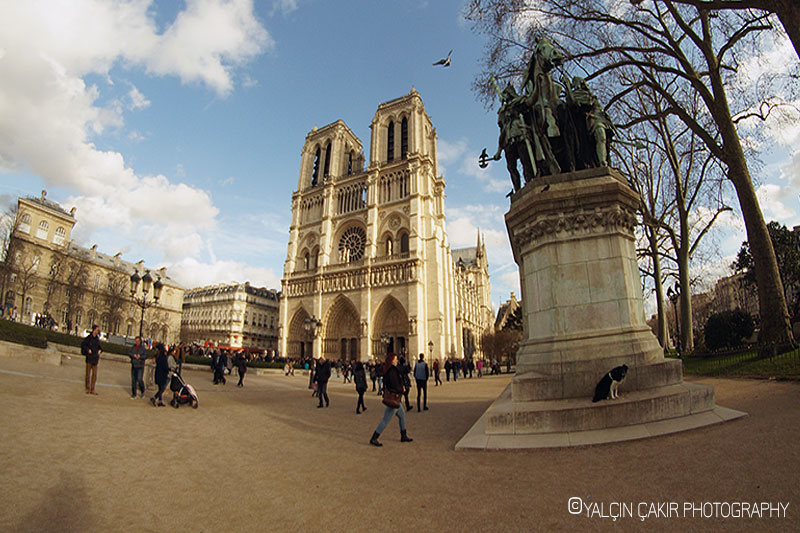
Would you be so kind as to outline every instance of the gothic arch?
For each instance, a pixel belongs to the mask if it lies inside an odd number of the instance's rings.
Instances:
[[[304,327],[305,320],[311,317],[301,305],[295,312],[289,323],[287,338],[287,357],[296,358],[306,358],[311,356],[312,342],[311,336],[306,331]]]
[[[360,315],[352,302],[345,296],[340,294],[331,305],[323,322],[323,350],[327,358],[333,359],[354,360],[359,359],[358,340],[360,336]]]
[[[407,350],[408,332],[409,328],[407,311],[397,299],[388,295],[381,303],[374,314],[372,337],[373,353],[378,354],[382,357],[384,353],[391,352],[405,354]],[[383,339],[388,339],[388,343],[384,344]]]

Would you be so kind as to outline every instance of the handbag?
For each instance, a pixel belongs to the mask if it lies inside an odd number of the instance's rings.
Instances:
[[[382,403],[387,406],[391,408],[399,408],[401,405],[401,401],[402,395],[399,393],[392,392],[387,389],[384,389],[383,398]]]

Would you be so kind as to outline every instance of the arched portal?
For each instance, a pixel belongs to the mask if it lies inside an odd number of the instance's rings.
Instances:
[[[402,355],[407,355],[408,319],[406,311],[400,302],[390,296],[382,301],[373,319],[372,342],[373,353],[382,358],[387,353],[393,352]]]
[[[329,309],[327,317],[323,322],[324,335],[323,340],[323,352],[328,359],[359,360],[358,344],[360,317],[355,307],[347,297],[339,295]]]
[[[290,358],[306,358],[313,357],[312,346],[313,340],[310,333],[305,330],[304,324],[306,319],[311,318],[302,306],[296,311],[289,324],[287,343],[287,352],[286,356]]]

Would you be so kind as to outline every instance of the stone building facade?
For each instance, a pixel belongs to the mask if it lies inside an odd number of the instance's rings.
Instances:
[[[493,325],[486,250],[479,236],[477,247],[451,252],[445,228],[444,200],[445,180],[438,173],[436,133],[418,92],[413,89],[408,95],[380,104],[371,123],[370,158],[366,170],[361,140],[340,120],[307,134],[302,152],[298,186],[292,198],[292,221],[282,284],[283,304],[281,308],[281,352],[292,358],[323,354],[332,359],[366,359],[390,352],[415,355],[421,352],[437,358],[481,356],[481,335]]]
[[[272,289],[251,286],[249,282],[241,283],[223,284],[187,290],[184,295],[181,334],[182,341],[197,343],[205,345],[209,343],[219,347],[226,347],[274,355],[278,347],[280,293]]]
[[[179,338],[184,288],[167,276],[166,269],[148,269],[142,261],[131,263],[122,259],[120,253],[111,256],[98,251],[96,245],[87,249],[76,244],[69,238],[76,221],[74,208],[68,212],[58,204],[46,198],[46,191],[39,197],[19,198],[16,216],[9,241],[4,271],[4,308],[17,308],[17,320],[30,324],[37,314],[49,314],[56,322],[60,330],[82,331],[94,324],[99,325],[103,333],[132,337],[139,333],[141,309],[130,296],[130,276],[137,271],[141,277],[148,271],[154,280],[161,280],[163,287],[159,301],[146,310],[142,324],[144,338],[175,344]],[[152,302],[152,289],[148,298]]]

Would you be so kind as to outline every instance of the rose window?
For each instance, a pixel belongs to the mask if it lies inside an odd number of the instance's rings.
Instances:
[[[363,259],[366,241],[366,235],[364,229],[358,227],[354,227],[347,230],[342,236],[339,242],[339,254],[341,262],[351,262]]]

